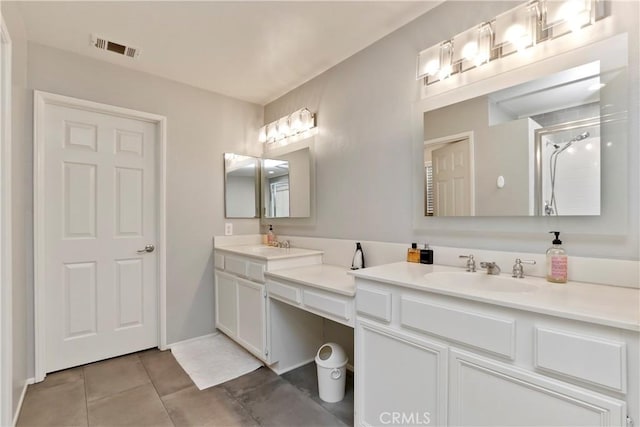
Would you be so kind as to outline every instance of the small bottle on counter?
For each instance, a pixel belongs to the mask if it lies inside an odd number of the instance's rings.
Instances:
[[[417,243],[412,243],[410,248],[408,249],[407,256],[407,262],[419,263],[420,261],[420,251],[417,247]]]
[[[433,264],[433,250],[429,248],[429,245],[425,243],[423,248],[420,251],[420,263],[425,264]]]
[[[269,246],[273,246],[277,240],[275,234],[273,230],[273,226],[271,225],[269,225],[269,229],[267,235],[267,245]]]
[[[555,238],[552,242],[553,246],[548,249],[546,253],[547,271],[546,279],[550,282],[555,283],[566,283],[568,279],[568,259],[565,250],[561,247],[562,242],[559,238],[560,232],[552,231],[550,233],[555,234]]]
[[[364,257],[362,248],[360,242],[356,242],[356,249],[353,257],[351,269],[354,270],[365,268]]]

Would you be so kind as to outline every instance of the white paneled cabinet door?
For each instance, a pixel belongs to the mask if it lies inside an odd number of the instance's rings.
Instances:
[[[235,338],[237,331],[237,324],[238,302],[236,277],[229,274],[215,271],[216,283],[215,295],[216,301],[216,327],[226,334]]]
[[[242,279],[237,279],[238,293],[238,314],[237,337],[238,341],[246,348],[260,358],[265,360],[266,354],[266,319],[265,314],[266,300],[265,285]]]
[[[358,369],[356,377],[356,426],[401,425],[417,425],[446,426],[447,354],[446,346],[387,329],[359,319],[356,328],[356,365]]]
[[[45,314],[46,318],[45,371],[50,372],[140,350],[158,345],[156,252],[152,250],[140,252],[147,245],[156,245],[155,153],[156,131],[153,123],[55,105],[47,104],[44,113],[43,128],[38,130],[44,134],[45,270]]]
[[[451,376],[450,381],[449,419],[452,426],[625,426],[626,408],[625,402],[591,391],[463,351],[450,349]]]

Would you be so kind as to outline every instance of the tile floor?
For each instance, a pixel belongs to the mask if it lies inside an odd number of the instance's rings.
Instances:
[[[43,382],[28,387],[17,426],[26,426],[267,426],[353,426],[353,377],[350,373],[347,378],[347,394],[342,402],[331,404],[319,400],[315,364],[311,363],[281,376],[263,368],[215,387],[200,391],[176,361],[171,352],[153,349],[50,374]]]

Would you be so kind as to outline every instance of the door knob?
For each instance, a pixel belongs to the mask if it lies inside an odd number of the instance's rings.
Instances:
[[[150,253],[154,251],[155,250],[155,246],[151,244],[147,244],[144,249],[137,250],[138,255],[139,254],[146,253]]]

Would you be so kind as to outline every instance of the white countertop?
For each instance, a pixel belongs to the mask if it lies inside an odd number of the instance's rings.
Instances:
[[[404,262],[399,262],[348,272],[357,278],[369,279],[403,287],[457,297],[517,309],[636,331],[640,331],[640,290],[636,289],[577,282],[569,282],[565,284],[554,284],[537,277],[528,277],[524,279],[511,278],[510,274],[500,274],[500,282],[503,286],[503,290],[484,289],[480,286],[473,286],[442,284],[427,275],[433,272],[459,272],[464,275],[487,275],[483,272],[467,273],[462,269],[452,267]],[[514,286],[522,284],[528,288],[525,292],[504,291],[505,285],[510,284],[509,280],[515,281]],[[483,277],[473,277],[477,280]]]
[[[215,249],[216,250],[263,260],[275,260],[300,257],[316,255],[322,255],[324,251],[313,250],[298,248],[281,248],[262,245],[236,245],[232,246],[216,246]]]
[[[269,278],[292,281],[303,285],[317,288],[347,296],[355,296],[355,284],[354,277],[348,274],[349,268],[325,264],[318,264],[309,266],[265,272],[265,276]]]

